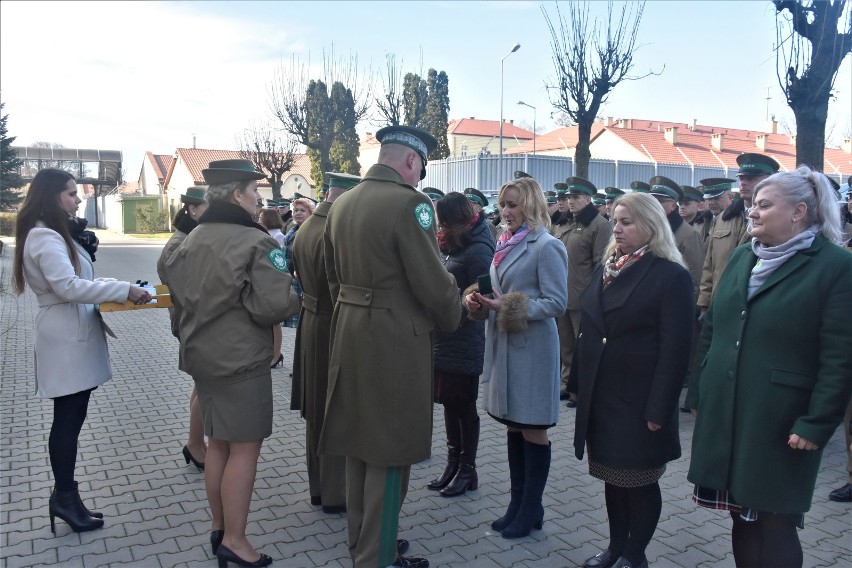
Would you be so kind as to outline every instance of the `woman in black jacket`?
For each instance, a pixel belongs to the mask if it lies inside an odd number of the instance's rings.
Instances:
[[[475,463],[480,421],[476,406],[484,355],[484,321],[467,320],[460,329],[452,333],[437,332],[433,350],[434,358],[434,401],[444,405],[448,452],[448,463],[442,475],[428,484],[428,489],[439,490],[445,498],[460,495],[470,489],[476,489],[478,485]],[[478,276],[487,274],[493,258],[495,245],[485,218],[480,214],[475,214],[469,200],[461,193],[453,192],[437,201],[436,205],[439,227],[438,238],[445,268],[455,276],[460,292],[476,283]]]

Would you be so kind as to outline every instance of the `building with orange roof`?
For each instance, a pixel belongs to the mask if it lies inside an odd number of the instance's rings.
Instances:
[[[481,153],[499,154],[500,120],[483,120],[472,117],[449,120],[447,134],[451,157],[471,156]],[[533,139],[534,133],[516,126],[510,121],[503,121],[503,139],[504,153]]]

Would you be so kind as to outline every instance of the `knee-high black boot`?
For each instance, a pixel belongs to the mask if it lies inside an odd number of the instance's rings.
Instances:
[[[525,456],[525,476],[522,501],[514,520],[501,532],[504,538],[518,538],[529,535],[532,528],[541,529],[544,515],[542,500],[543,493],[549,472],[551,457],[551,447],[550,442],[546,445],[537,444],[524,440]]]
[[[427,486],[428,489],[435,490],[440,490],[446,487],[451,481],[456,474],[459,468],[459,460],[461,441],[461,427],[459,417],[445,404],[444,409],[445,424],[447,436],[447,445],[448,451],[447,464],[442,475],[430,482]]]
[[[514,520],[520,507],[523,497],[525,478],[525,455],[523,434],[519,431],[508,431],[507,436],[507,444],[510,481],[510,503],[504,516],[493,522],[491,528],[497,531],[502,531]]]
[[[475,491],[478,487],[478,478],[476,470],[476,456],[478,445],[480,426],[480,420],[474,405],[463,412],[460,419],[461,431],[461,451],[459,457],[459,465],[458,470],[450,483],[441,491],[441,495],[447,497],[462,495],[469,489]]]

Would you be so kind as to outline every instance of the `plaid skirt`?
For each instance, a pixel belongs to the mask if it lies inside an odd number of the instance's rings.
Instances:
[[[731,511],[735,513],[739,513],[742,520],[750,522],[758,520],[760,514],[759,510],[743,507],[737,503],[728,491],[724,490],[715,490],[695,485],[692,498],[692,501],[701,506],[714,509]],[[788,515],[793,519],[795,525],[800,529],[804,529],[804,514],[792,514]]]

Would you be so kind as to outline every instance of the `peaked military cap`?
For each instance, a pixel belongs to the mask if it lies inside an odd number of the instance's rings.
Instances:
[[[738,176],[743,175],[751,175],[766,176],[771,175],[779,171],[780,167],[779,163],[770,157],[759,153],[744,153],[736,157],[736,161],[739,166]]]
[[[528,178],[532,178],[533,177],[525,172],[518,170],[519,171],[515,171],[513,175],[514,179]]]
[[[668,198],[678,201],[682,200],[684,196],[683,192],[679,185],[671,179],[664,176],[653,176],[650,181],[650,194],[653,196]]]
[[[250,160],[238,159],[230,159],[228,160],[219,160],[209,162],[208,168],[202,169],[202,174],[207,185],[223,183],[263,179],[265,175],[256,171],[253,164]]]
[[[550,190],[544,192],[545,199],[547,204],[555,204],[557,201],[557,197],[560,197],[565,194],[559,193],[558,195],[557,192]]]
[[[650,193],[650,184],[640,181],[631,181],[630,188],[634,191],[645,193]]]
[[[351,174],[331,172],[326,172],[328,182],[326,186],[326,190],[333,187],[346,189],[350,189],[358,184],[361,180],[360,176]]]
[[[436,201],[445,196],[444,192],[436,188],[432,187],[426,187],[421,191],[426,195],[433,201]]]
[[[605,195],[605,200],[608,204],[612,202],[625,193],[624,191],[618,188],[612,187],[607,187],[604,189]]]
[[[185,194],[181,195],[181,202],[193,205],[200,205],[205,203],[205,197],[206,191],[204,187],[192,186],[187,189]]]
[[[470,187],[464,190],[464,195],[471,201],[478,204],[483,208],[489,206],[489,201],[487,197],[480,191],[474,188]]]
[[[691,186],[686,185],[682,185],[681,189],[684,195],[683,200],[688,201],[693,201],[697,202],[704,201],[704,194],[698,189]]]
[[[308,196],[304,195],[300,193],[294,193],[294,200],[301,199],[305,199],[310,201],[316,204],[317,202],[316,200]]]
[[[278,207],[289,207],[291,203],[291,200],[287,199],[282,199],[278,201],[277,200],[276,205]]]
[[[717,197],[726,191],[730,191],[735,180],[727,178],[708,178],[700,180],[700,182],[703,187],[703,192],[705,199]]]
[[[598,189],[588,180],[581,177],[573,176],[566,179],[566,183],[568,186],[568,195],[583,195],[594,196]]]
[[[606,203],[605,199],[596,195],[592,200],[593,205],[596,207],[604,206]]]
[[[428,154],[437,148],[438,142],[432,135],[421,129],[414,127],[402,125],[393,125],[382,128],[376,132],[376,138],[382,145],[390,143],[403,145],[415,150],[422,159],[423,164],[420,179],[425,179],[427,159]]]
[[[556,195],[558,199],[567,199],[568,191],[569,187],[567,183],[562,182],[558,182],[553,185],[556,191]]]

